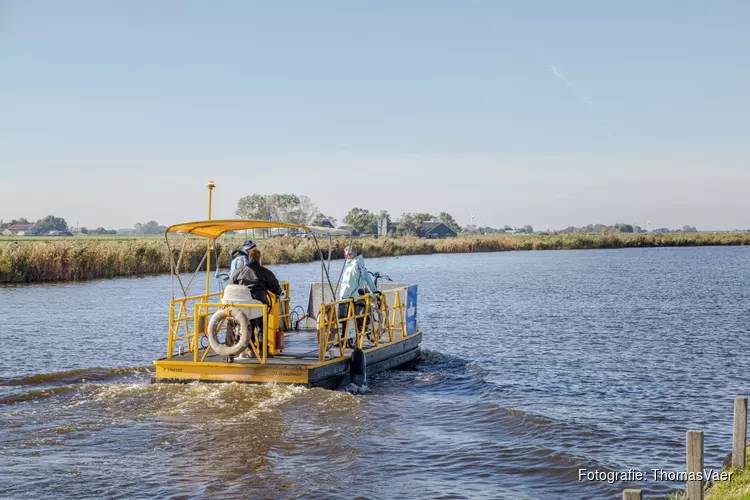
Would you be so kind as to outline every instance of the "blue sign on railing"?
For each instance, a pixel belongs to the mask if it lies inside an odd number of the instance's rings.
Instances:
[[[417,285],[412,285],[407,288],[406,309],[406,332],[408,336],[417,332]]]

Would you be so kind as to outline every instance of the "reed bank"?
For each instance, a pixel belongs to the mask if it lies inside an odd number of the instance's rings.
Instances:
[[[170,255],[161,238],[111,238],[105,239],[78,237],[53,240],[24,240],[20,237],[12,240],[0,240],[0,283],[32,283],[56,281],[76,281],[93,279],[166,273],[170,271]],[[750,244],[750,233],[712,233],[632,234],[625,233],[593,234],[576,234],[463,236],[447,239],[429,239],[413,237],[357,238],[357,245],[365,257],[383,257],[441,253],[458,253],[539,250],[609,249],[616,248],[694,246],[733,246]],[[258,241],[268,265],[309,262],[320,258],[314,242],[308,238],[281,236]],[[205,252],[205,242],[196,239],[186,241],[183,256],[183,268],[196,270]],[[220,266],[228,266],[230,253],[245,237],[234,236],[215,243]],[[332,259],[341,259],[348,239],[333,240]]]

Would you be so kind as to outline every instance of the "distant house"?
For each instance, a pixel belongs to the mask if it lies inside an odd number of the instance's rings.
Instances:
[[[39,231],[35,224],[15,224],[8,227],[3,233],[4,235],[15,236],[28,236],[38,234]]]
[[[457,233],[443,222],[431,221],[429,222],[423,222],[419,229],[419,236],[425,238],[443,238],[456,237]]]
[[[321,227],[335,228],[334,227],[334,225],[327,219],[323,219],[323,220],[321,223]]]
[[[127,228],[125,229],[117,229],[116,234],[119,235],[127,236],[131,236],[135,235],[135,229],[131,228]]]

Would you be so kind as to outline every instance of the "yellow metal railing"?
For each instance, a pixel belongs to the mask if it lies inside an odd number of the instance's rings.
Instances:
[[[189,314],[190,307],[187,303],[194,302],[208,302],[211,298],[220,296],[222,292],[215,292],[207,295],[205,294],[175,299],[170,301],[170,309],[169,332],[167,351],[167,358],[173,358],[175,348],[178,341],[185,341],[187,345],[187,352],[193,352],[198,344],[193,342],[195,328],[202,326],[204,331],[207,324],[206,317],[195,316],[194,310]],[[184,333],[180,332],[184,328]]]
[[[400,338],[407,337],[406,328],[405,301],[401,301],[401,293],[406,291],[407,287],[401,287],[380,292],[378,299],[374,299],[375,295],[370,294],[343,300],[325,303],[321,304],[318,319],[318,362],[323,362],[330,348],[337,348],[341,357],[345,355],[346,344],[350,322],[354,322],[356,335],[355,340],[357,347],[361,349],[365,338],[369,332],[372,343],[376,348],[383,341],[382,334],[387,333],[387,343],[393,342],[397,332]],[[340,306],[346,304],[347,316],[338,317],[338,311]],[[361,303],[365,306],[358,315],[356,306]],[[377,331],[374,330],[377,322]],[[378,316],[376,321],[374,315]]]
[[[174,299],[170,301],[170,313],[167,358],[171,359],[174,355],[178,342],[184,341],[187,347],[186,351],[193,354],[194,360],[198,362],[198,352],[201,348],[199,342],[200,336],[206,333],[208,322],[208,307],[219,307],[223,305],[218,302],[210,302],[210,298],[220,298],[223,292],[214,292],[209,294],[204,294]],[[284,297],[279,299],[273,294],[269,292],[274,306],[272,310],[278,310],[278,321],[274,323],[274,336],[276,329],[286,330],[290,328],[291,323],[290,318],[291,309],[290,304],[290,282],[281,282],[280,284],[284,292]],[[269,312],[267,307],[258,304],[245,306],[235,304],[231,307],[265,307],[264,318],[264,338],[268,328],[267,319],[271,316],[276,316],[273,312]],[[201,358],[201,361],[205,359],[210,347],[206,347],[205,352]],[[261,350],[259,345],[253,351],[257,356]],[[208,306],[196,308],[197,304],[208,304]]]
[[[321,304],[318,319],[318,361],[325,362],[326,354],[331,348],[337,349],[340,357],[345,356],[349,325],[355,324],[355,345],[361,349],[367,336],[376,348],[382,343],[390,343],[407,337],[406,328],[406,301],[401,299],[408,286],[383,291],[378,294],[369,294],[348,299]],[[201,356],[200,336],[207,333],[208,319],[213,312],[222,308],[263,308],[263,322],[262,341],[250,332],[248,347],[261,364],[265,364],[269,354],[277,353],[277,331],[290,330],[290,284],[283,281],[284,298],[278,298],[270,292],[271,301],[270,306],[263,304],[224,304],[210,299],[221,297],[221,292],[174,299],[170,303],[170,316],[167,358],[173,358],[177,342],[184,341],[195,362],[203,362],[212,350],[209,344]],[[346,305],[346,316],[338,317],[339,305]],[[231,317],[231,313],[217,327],[219,332]]]
[[[287,330],[291,329],[291,323],[290,316],[291,312],[290,299],[290,282],[281,282],[280,285],[284,292],[284,298],[278,301],[279,305],[279,312],[278,316],[279,320],[279,328],[283,330]]]
[[[348,328],[351,320],[355,321],[356,339],[357,344],[360,348],[369,323],[365,320],[370,316],[371,303],[369,294],[364,296],[321,304],[319,315],[318,326],[319,361],[324,361],[326,353],[330,347],[338,346],[340,355],[344,357],[348,335]],[[339,318],[338,313],[339,305],[346,305],[348,316]],[[364,303],[364,308],[360,314],[356,314],[356,305],[360,303]],[[362,326],[357,329],[358,323]]]

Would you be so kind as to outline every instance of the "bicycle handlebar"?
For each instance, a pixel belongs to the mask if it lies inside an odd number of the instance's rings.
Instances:
[[[378,272],[373,273],[373,272],[368,271],[369,274],[373,276],[376,280],[381,278],[386,280],[388,281],[392,281],[392,279],[390,277],[386,275],[382,275]]]

